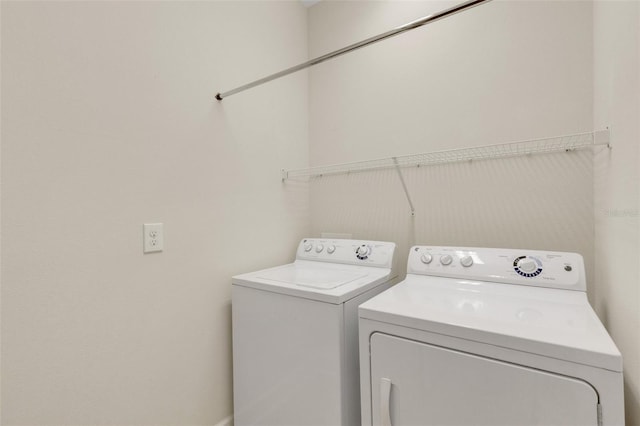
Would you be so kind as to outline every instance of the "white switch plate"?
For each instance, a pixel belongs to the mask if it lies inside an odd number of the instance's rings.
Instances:
[[[143,253],[159,252],[163,250],[163,223],[152,223],[150,224],[143,224]]]

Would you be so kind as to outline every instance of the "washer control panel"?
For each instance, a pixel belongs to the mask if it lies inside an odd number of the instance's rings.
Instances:
[[[586,291],[586,283],[583,259],[581,255],[575,253],[509,249],[444,247],[430,246],[413,246],[410,251],[407,268],[407,273],[503,283]]]
[[[355,240],[337,239],[324,239],[306,238],[301,241],[297,250],[296,259],[319,261],[347,264],[371,266],[391,268],[396,247],[395,243],[387,242]]]

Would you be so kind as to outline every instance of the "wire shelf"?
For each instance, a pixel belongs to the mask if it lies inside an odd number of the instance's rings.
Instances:
[[[597,131],[561,136],[474,147],[392,157],[356,162],[314,167],[304,169],[282,170],[282,179],[296,180],[321,177],[327,175],[343,174],[400,167],[425,166],[466,161],[493,159],[545,153],[564,152],[604,145],[610,148],[610,130],[606,129]]]

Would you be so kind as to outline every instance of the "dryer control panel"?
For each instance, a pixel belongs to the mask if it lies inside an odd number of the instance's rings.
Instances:
[[[407,268],[407,273],[473,280],[573,290],[586,291],[586,283],[583,259],[581,255],[574,253],[511,249],[445,247],[431,246],[413,246],[410,251]]]
[[[296,259],[305,260],[330,262],[335,263],[392,268],[396,244],[390,242],[338,239],[306,238],[301,241],[296,252]]]

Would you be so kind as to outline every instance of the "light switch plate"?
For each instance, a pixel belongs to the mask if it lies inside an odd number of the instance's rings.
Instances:
[[[160,252],[163,250],[163,223],[151,223],[149,224],[143,224],[143,253]]]

